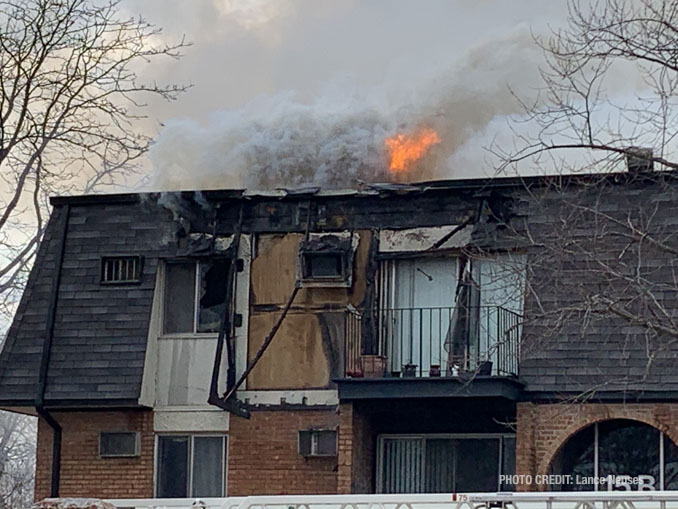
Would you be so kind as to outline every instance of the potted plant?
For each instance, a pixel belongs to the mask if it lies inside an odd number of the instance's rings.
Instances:
[[[490,376],[492,373],[493,362],[488,360],[485,360],[480,362],[478,368],[478,375],[485,376]]]
[[[403,377],[415,377],[416,373],[417,365],[409,363],[404,365],[403,365],[402,369]]]
[[[429,375],[431,377],[439,377],[441,376],[441,372],[440,365],[433,364],[430,366]]]
[[[361,362],[364,372],[364,376],[368,378],[379,377],[383,377],[387,366],[386,357],[378,355],[371,355],[363,354],[361,357]]]

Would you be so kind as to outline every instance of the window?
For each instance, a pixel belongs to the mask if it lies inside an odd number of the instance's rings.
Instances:
[[[299,454],[305,456],[337,456],[337,434],[336,430],[304,430],[299,432]]]
[[[120,284],[139,283],[141,279],[142,264],[143,258],[140,256],[109,256],[102,257],[101,264],[100,282],[103,284]]]
[[[168,334],[185,333],[214,333],[219,331],[221,320],[226,304],[228,271],[230,262],[226,259],[205,261],[167,262],[165,270],[164,325],[164,333]]]
[[[380,289],[378,317],[380,325],[380,347],[378,353],[388,355],[388,372],[397,373],[409,369],[421,376],[427,376],[432,367],[436,365],[444,371],[447,369],[448,352],[445,347],[454,308],[457,283],[457,258],[437,256],[398,260],[383,260],[380,269]]]
[[[383,259],[379,266],[377,318],[379,326],[378,344],[368,345],[368,352],[386,356],[388,363],[386,371],[395,376],[406,373],[410,376],[457,376],[463,372],[477,372],[488,375],[516,375],[524,288],[525,260],[523,255],[506,253],[488,258],[476,259],[448,256],[421,256],[404,259]]]
[[[310,238],[301,242],[299,247],[298,276],[303,286],[312,287],[350,287],[352,283],[352,271],[354,256],[358,238],[347,232],[339,234],[311,234]]]
[[[156,485],[156,496],[160,498],[215,497],[225,497],[225,470],[226,436],[186,435],[160,435],[157,444]]]
[[[139,433],[135,432],[101,432],[99,442],[99,451],[100,457],[127,457],[139,455]]]
[[[572,475],[571,482],[551,486],[552,490],[573,491],[593,491],[613,489],[626,489],[624,478],[636,478],[636,484],[631,484],[630,489],[637,490],[640,480],[645,488],[674,490],[678,488],[678,447],[664,434],[657,429],[643,423],[627,420],[619,419],[597,423],[582,430],[570,438],[563,446],[551,465],[551,473],[555,474]],[[595,478],[603,481],[602,485],[595,482]]]
[[[513,486],[499,484],[499,474],[512,475],[515,470],[515,438],[511,435],[466,436],[460,435],[439,435],[411,436],[380,436],[379,441],[380,466],[378,474],[378,488],[381,493],[442,493],[465,492],[490,492],[500,490],[512,490]]]
[[[340,253],[303,253],[303,275],[304,279],[318,279],[345,280],[344,269],[344,256]]]

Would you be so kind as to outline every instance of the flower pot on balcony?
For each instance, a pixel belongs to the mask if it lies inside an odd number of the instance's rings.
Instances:
[[[491,361],[483,361],[479,363],[478,370],[478,375],[485,376],[490,376],[492,373],[493,362]]]
[[[364,377],[369,378],[379,377],[383,377],[385,373],[386,369],[386,357],[378,355],[361,355],[361,364],[363,369]]]
[[[415,377],[416,375],[417,365],[411,364],[405,364],[407,365],[403,365],[402,369],[403,377]]]
[[[433,365],[433,363],[430,367],[429,374],[430,377],[439,377],[441,376],[441,372],[440,365]]]

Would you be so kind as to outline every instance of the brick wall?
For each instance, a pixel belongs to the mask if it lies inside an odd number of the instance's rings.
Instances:
[[[63,428],[62,441],[60,495],[64,497],[130,498],[148,498],[153,496],[153,460],[154,454],[153,421],[151,411],[117,411],[93,412],[62,412],[53,414]],[[38,425],[35,496],[36,500],[40,500],[50,495],[51,475],[52,429],[40,418]],[[133,458],[99,458],[99,435],[100,431],[137,431],[141,433],[140,448],[140,456]]]
[[[298,454],[298,431],[305,429],[336,429],[339,423],[339,418],[335,410],[306,410],[293,410],[253,411],[249,420],[231,416],[229,436],[228,481],[228,496],[292,494],[332,494],[337,492],[337,457],[304,458]]]
[[[337,493],[342,494],[350,494],[351,490],[353,451],[353,405],[350,403],[342,403],[339,410],[340,422],[338,436],[338,468]]]
[[[345,494],[358,493],[374,493],[374,468],[376,452],[376,439],[375,432],[368,417],[355,405],[351,403],[341,403],[340,408],[339,448],[338,455],[339,462],[338,471],[337,493]]]
[[[626,404],[617,403],[613,404],[594,403],[578,404],[550,404],[518,403],[517,415],[516,473],[534,475],[547,474],[551,462],[562,445],[575,433],[594,423],[611,419],[631,419],[648,424],[667,434],[673,441],[678,443],[678,404],[670,403]],[[521,491],[547,489],[546,485],[520,485],[516,488]]]

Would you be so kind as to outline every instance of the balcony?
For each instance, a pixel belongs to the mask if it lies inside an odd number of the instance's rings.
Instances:
[[[451,307],[434,307],[379,309],[371,319],[354,309],[347,310],[345,320],[345,378],[430,378],[511,377],[517,377],[522,318],[519,314],[499,306]]]

